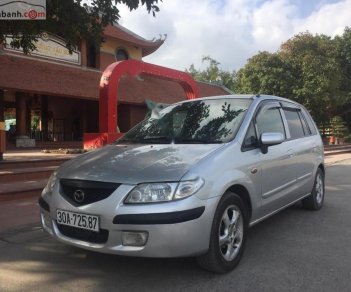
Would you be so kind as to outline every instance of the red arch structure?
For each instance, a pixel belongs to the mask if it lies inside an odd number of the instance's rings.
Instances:
[[[184,72],[132,59],[114,63],[108,66],[103,73],[100,81],[99,102],[99,129],[100,133],[84,133],[84,149],[98,148],[104,145],[112,142],[124,134],[117,132],[117,116],[118,96],[119,82],[122,76],[136,77],[141,75],[145,76],[145,75],[160,79],[176,82],[181,85],[185,93],[187,99],[193,99],[199,97],[199,91],[196,83],[190,75]]]

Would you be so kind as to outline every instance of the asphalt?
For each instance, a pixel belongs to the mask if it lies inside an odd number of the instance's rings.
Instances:
[[[38,201],[38,197],[33,197],[26,199],[14,200],[2,202],[0,200],[0,233],[5,232],[20,230],[20,231],[27,228],[32,228],[38,226],[40,221]],[[329,155],[325,157],[325,162],[327,167],[345,160],[351,159],[351,153],[345,153],[343,154]],[[20,159],[17,157],[29,157],[32,159],[38,159],[44,157],[45,160],[49,157],[44,154],[37,151],[32,151],[29,153],[17,153],[17,155],[8,155],[6,159],[15,160]],[[50,155],[50,157],[58,158],[58,155]],[[63,155],[59,155],[60,157]]]
[[[200,269],[193,258],[158,259],[152,258],[137,258],[117,256],[88,251],[63,244],[53,239],[37,227],[33,227],[0,234],[0,291],[154,291],[226,291],[263,292],[282,291],[311,292],[350,291],[351,265],[351,231],[349,227],[351,219],[351,158],[340,157],[338,162],[328,163],[326,181],[326,196],[323,208],[317,212],[304,210],[297,204],[256,225],[248,230],[248,238],[244,256],[236,269],[225,275],[216,275]]]

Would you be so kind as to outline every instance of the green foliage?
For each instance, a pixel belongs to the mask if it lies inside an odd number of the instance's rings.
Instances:
[[[200,81],[213,83],[225,86],[226,87],[231,90],[233,90],[236,76],[236,71],[231,71],[233,72],[223,70],[219,67],[220,63],[214,59],[209,56],[205,56],[202,58],[202,62],[208,62],[208,67],[204,70],[197,70],[193,64],[187,69],[184,70],[191,75],[196,80]]]
[[[335,115],[337,106],[344,101],[340,91],[342,73],[339,61],[338,62],[336,47],[334,41],[328,37],[323,35],[316,35],[314,36],[309,33],[302,33],[289,40],[281,46],[280,54],[283,58],[290,66],[292,75],[294,76],[294,82],[292,88],[292,95],[290,97],[305,105],[312,113],[318,124],[324,120],[328,120]]]
[[[237,78],[235,85],[235,91],[239,93],[265,94],[269,94],[281,96],[286,96],[291,95],[290,93],[294,80],[291,75],[291,71],[288,64],[284,62],[284,61],[279,54],[273,54],[266,52],[260,52],[260,53],[249,59],[245,67],[238,71]]]
[[[155,4],[159,0],[94,0],[90,2],[89,6],[81,0],[46,0],[47,7],[46,20],[37,20],[39,21],[24,20],[0,21],[0,42],[5,44],[6,35],[14,35],[14,41],[10,44],[14,48],[18,48],[22,47],[24,52],[28,54],[36,48],[34,43],[43,32],[50,32],[58,35],[64,38],[67,43],[67,47],[71,52],[81,39],[85,39],[97,46],[101,46],[101,37],[103,30],[107,25],[117,22],[120,17],[117,4],[125,4],[131,11],[137,8],[141,5],[145,5],[148,12],[154,14],[160,10]]]
[[[238,71],[237,78],[235,85],[235,91],[242,93],[252,93],[271,94],[286,97],[297,101],[305,105],[309,110],[317,123],[321,125],[339,113],[342,106],[350,100],[351,94],[351,28],[345,28],[344,34],[333,39],[324,35],[313,35],[307,32],[298,34],[281,45],[280,49],[275,53],[261,52],[250,59],[246,65]]]
[[[331,130],[332,135],[333,135],[338,138],[343,138],[347,136],[348,132],[348,130],[345,123],[340,116],[336,116],[332,118],[330,122]]]
[[[346,27],[342,36],[336,36],[334,41],[335,41],[336,48],[337,52],[337,57],[341,66],[342,74],[342,79],[340,89],[343,93],[349,97],[351,96],[351,29],[350,27]]]

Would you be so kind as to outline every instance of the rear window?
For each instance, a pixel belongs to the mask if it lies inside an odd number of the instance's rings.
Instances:
[[[310,115],[303,109],[302,109],[301,113],[307,122],[310,130],[312,134],[312,135],[316,135],[318,132],[314,123]]]
[[[292,139],[304,137],[306,135],[305,134],[301,120],[299,116],[298,110],[294,109],[284,109],[284,113],[287,120],[290,133]]]

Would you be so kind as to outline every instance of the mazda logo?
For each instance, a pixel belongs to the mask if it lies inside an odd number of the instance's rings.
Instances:
[[[75,191],[73,195],[74,196],[74,200],[78,203],[82,203],[83,202],[85,197],[85,193],[81,190],[79,189]]]

